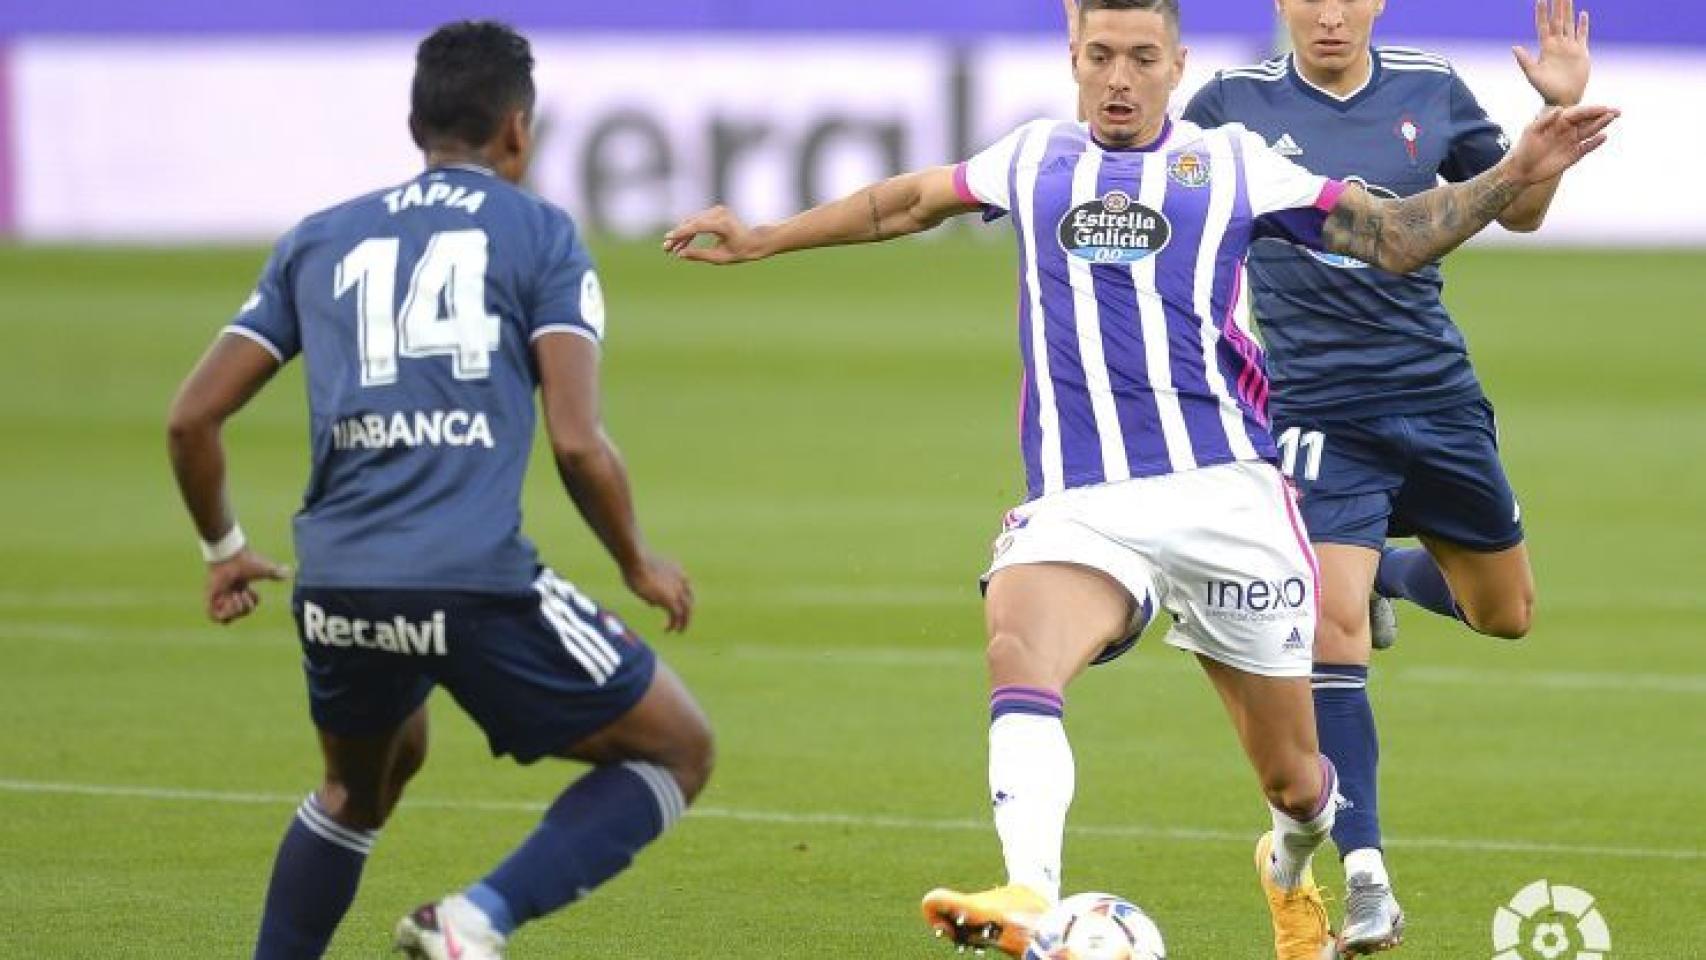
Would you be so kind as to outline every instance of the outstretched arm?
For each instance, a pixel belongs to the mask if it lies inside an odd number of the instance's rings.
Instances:
[[[942,166],[900,175],[867,187],[847,197],[812,208],[777,224],[748,227],[721,205],[688,217],[665,235],[663,250],[681,258],[716,264],[740,263],[794,251],[830,246],[881,241],[929,230],[952,216],[979,210],[981,205],[964,199],[956,188],[954,167]],[[712,236],[713,244],[695,247],[694,240],[702,234]]]
[[[1535,14],[1538,56],[1521,47],[1513,48],[1516,59],[1533,87],[1548,107],[1572,107],[1580,103],[1585,93],[1591,70],[1591,59],[1588,46],[1590,24],[1588,12],[1575,13],[1573,0],[1536,0]],[[1542,224],[1558,189],[1561,178],[1555,177],[1526,189],[1499,217],[1499,222],[1508,229],[1518,232],[1533,232]]]
[[[1615,109],[1592,106],[1547,110],[1530,125],[1512,151],[1498,165],[1471,180],[1442,186],[1406,198],[1393,200],[1377,199],[1359,187],[1348,188],[1323,225],[1323,246],[1327,251],[1352,256],[1395,273],[1409,273],[1442,257],[1492,222],[1529,187],[1555,178],[1606,141],[1605,129],[1619,116]]]

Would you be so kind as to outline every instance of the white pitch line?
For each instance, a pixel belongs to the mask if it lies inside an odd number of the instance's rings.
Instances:
[[[1374,668],[1382,683],[1458,686],[1489,686],[1559,690],[1630,691],[1706,695],[1706,675],[1691,673],[1586,672],[1499,670],[1445,667],[1407,666],[1379,667]],[[977,666],[983,662],[981,647],[863,647],[817,648],[808,646],[744,645],[730,649],[738,659],[837,668],[854,666],[873,667]],[[1139,670],[1145,673],[1183,674],[1200,672],[1191,658],[1175,655],[1170,648],[1160,657],[1138,652]],[[1144,644],[1159,645],[1162,641],[1145,637]]]
[[[938,832],[985,832],[993,829],[989,821],[969,819],[933,819],[832,812],[794,812],[694,806],[688,813],[693,818],[779,826],[845,826],[869,829]],[[239,805],[290,806],[300,802],[301,794],[229,791],[0,779],[0,793],[127,799]],[[1706,849],[1667,849],[1460,838],[1400,836],[1394,842],[1400,848],[1489,853],[1505,853],[1684,861],[1706,860]],[[1066,832],[1076,836],[1203,843],[1247,843],[1253,834],[1249,831],[1143,825],[1070,825]],[[410,798],[406,802],[410,808],[540,814],[545,804],[521,801]]]

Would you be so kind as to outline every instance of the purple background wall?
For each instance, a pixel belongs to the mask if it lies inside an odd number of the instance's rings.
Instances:
[[[448,0],[19,0],[0,3],[0,34],[41,33],[417,31],[444,21],[474,15],[507,18],[525,29],[807,31],[825,30],[927,32],[956,36],[1059,30],[1061,14],[1057,0],[619,0],[499,0],[483,3]],[[1382,34],[1395,37],[1473,37],[1513,42],[1531,36],[1532,5],[1526,0],[1393,0],[1381,24]],[[1596,40],[1706,45],[1706,4],[1693,0],[1659,5],[1600,2],[1588,6],[1605,12],[1595,24]],[[1268,0],[1183,0],[1187,32],[1266,34]]]

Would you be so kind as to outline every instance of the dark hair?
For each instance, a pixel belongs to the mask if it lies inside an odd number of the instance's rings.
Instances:
[[[536,99],[532,73],[534,62],[528,41],[506,24],[493,21],[459,21],[442,26],[419,44],[411,93],[410,129],[417,144],[424,149],[435,142],[452,141],[468,147],[480,147],[494,140],[507,112],[518,108],[530,112]]]
[[[1080,0],[1079,7],[1081,16],[1096,10],[1134,10],[1159,12],[1177,30],[1180,23],[1179,0]]]

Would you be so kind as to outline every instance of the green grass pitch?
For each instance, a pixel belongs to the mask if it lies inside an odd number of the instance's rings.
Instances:
[[[642,625],[698,692],[720,732],[720,770],[699,811],[605,890],[517,937],[514,957],[942,957],[915,912],[926,887],[995,882],[1000,864],[983,788],[985,709],[980,608],[973,586],[1001,512],[1022,493],[1013,433],[1016,367],[1011,249],[958,236],[720,271],[672,263],[648,246],[601,249],[612,320],[606,371],[609,423],[630,460],[648,536],[694,573],[702,608],[689,636],[656,637],[657,618],[627,597],[541,461],[527,487],[527,524],[549,562]],[[1470,252],[1451,261],[1449,293],[1500,411],[1509,465],[1523,497],[1542,595],[1535,634],[1518,645],[1487,640],[1404,607],[1402,643],[1376,662],[1390,861],[1413,923],[1408,958],[1489,958],[1494,908],[1541,877],[1592,891],[1612,929],[1614,959],[1706,957],[1706,432],[1706,364],[1700,351],[1703,254]],[[261,252],[97,252],[0,248],[0,457],[0,953],[10,957],[246,957],[275,842],[318,770],[283,590],[270,590],[257,617],[225,631],[198,620],[199,561],[164,460],[162,416],[175,384],[249,290]],[[1067,888],[1123,892],[1157,917],[1178,959],[1271,957],[1249,853],[1267,815],[1212,692],[1190,661],[1150,636],[1133,656],[1091,673],[1068,696],[1081,779],[1067,850]],[[476,878],[520,838],[574,769],[497,764],[453,704],[435,697],[433,755],[378,847],[332,956],[378,957],[400,913]],[[229,430],[235,500],[253,540],[281,557],[306,470],[300,370],[288,370]]]

